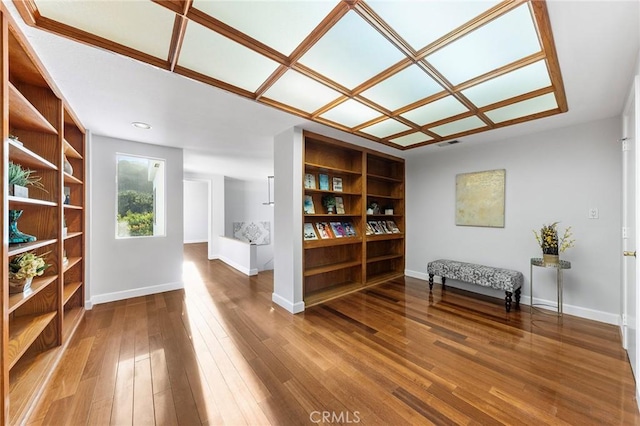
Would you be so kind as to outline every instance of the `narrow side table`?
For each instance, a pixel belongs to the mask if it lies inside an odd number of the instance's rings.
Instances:
[[[557,316],[563,316],[563,270],[571,268],[571,263],[568,261],[560,260],[558,264],[545,263],[542,258],[531,258],[530,263],[530,312],[532,312],[535,307],[540,307],[544,306],[549,307],[554,307],[546,304],[533,304],[533,266],[537,267],[552,268],[556,269],[557,299]]]

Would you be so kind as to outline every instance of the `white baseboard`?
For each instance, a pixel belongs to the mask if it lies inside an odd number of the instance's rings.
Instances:
[[[302,312],[305,310],[304,302],[293,303],[279,295],[275,293],[272,293],[272,301],[278,305],[282,307],[288,311],[294,314]]]
[[[620,319],[619,314],[611,313],[573,305],[565,304],[563,306],[563,312],[567,314],[576,316],[609,324],[616,325],[620,325]],[[428,281],[428,274],[416,271],[405,270],[405,275],[414,278]],[[538,304],[555,305],[556,302],[542,299],[535,298],[533,303]],[[523,295],[520,302],[525,305],[530,305],[530,297]],[[442,283],[439,277],[434,277],[434,282]],[[446,286],[457,287],[454,280],[453,285],[450,285],[448,281]],[[466,287],[465,290],[469,290]]]
[[[93,308],[93,304],[91,300],[85,300],[85,310],[91,310]]]
[[[87,304],[91,307],[86,309],[91,309],[93,305],[121,300],[153,294],[176,290],[184,288],[184,282],[175,282],[152,286],[104,294],[92,296],[90,300]]]
[[[206,243],[209,241],[206,239],[197,239],[195,240],[187,240],[183,241],[183,244],[187,244],[202,243]]]
[[[250,269],[239,264],[229,259],[224,256],[220,256],[219,259],[228,265],[241,272],[249,276],[257,275],[258,273],[258,269],[256,268],[252,268]]]

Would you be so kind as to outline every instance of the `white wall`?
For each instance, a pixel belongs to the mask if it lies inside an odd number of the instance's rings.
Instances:
[[[302,269],[302,178],[302,131],[297,128],[292,128],[274,137],[274,169],[275,173],[274,210],[274,288],[272,296],[272,301],[293,313],[304,312]]]
[[[274,213],[274,205],[263,205],[268,199],[268,191],[267,176],[265,176],[264,181],[248,181],[225,177],[225,231],[224,235],[229,238],[233,238],[233,222],[269,222],[271,227],[271,243],[267,245],[259,245],[256,247],[257,253],[257,260],[258,270],[260,271],[273,269],[273,249],[274,227],[273,219]]]
[[[209,217],[209,185],[206,181],[188,180],[184,180],[184,203],[183,207],[184,229],[184,243],[199,243],[208,241]]]
[[[220,256],[220,245],[218,237],[224,235],[224,198],[225,200],[224,176],[220,175],[210,175],[189,173],[185,173],[184,178],[185,180],[206,182],[209,192],[208,203],[208,218],[209,222],[208,227],[209,231],[208,240],[208,260],[218,259]]]
[[[89,246],[91,265],[89,278],[91,299],[90,304],[100,303],[182,288],[183,230],[183,165],[182,150],[92,135],[90,142],[90,178],[91,186],[90,197],[91,213],[90,228],[91,237]],[[165,159],[166,175],[166,236],[123,239],[115,239],[116,195],[116,152]]]
[[[565,312],[615,324],[618,320],[620,305],[621,152],[616,140],[620,137],[619,117],[478,146],[459,145],[409,156],[407,160],[406,217],[407,225],[406,274],[425,279],[427,261],[446,258],[518,270],[525,274],[524,302],[529,303],[529,259],[541,255],[532,232],[543,224],[560,220],[560,229],[572,225],[577,246],[562,253],[561,258],[572,262],[572,269],[564,272],[564,291]],[[506,168],[505,228],[464,227],[455,225],[455,174]],[[534,298],[551,301],[555,299],[555,277],[550,270],[536,268],[534,279]],[[451,282],[456,286],[503,298],[502,292],[461,283]],[[588,208],[598,208],[600,219],[587,219]]]

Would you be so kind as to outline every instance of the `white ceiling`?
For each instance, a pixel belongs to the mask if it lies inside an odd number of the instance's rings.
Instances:
[[[10,2],[4,3],[27,36],[40,58],[84,125],[95,134],[136,141],[185,148],[185,171],[196,173],[216,173],[243,179],[262,179],[273,173],[273,136],[293,126],[299,126],[346,140],[354,141],[405,157],[442,149],[433,145],[402,152],[338,131],[222,90],[116,54],[85,45],[26,26]],[[640,45],[640,9],[638,1],[578,1],[548,0],[547,4],[569,108],[567,113],[459,138],[464,143],[444,149],[463,149],[465,145],[483,143],[619,115],[631,80]],[[150,131],[131,127],[132,121],[146,122],[154,126]]]

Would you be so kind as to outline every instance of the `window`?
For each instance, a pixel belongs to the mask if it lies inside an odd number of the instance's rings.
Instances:
[[[117,197],[116,238],[123,238],[159,236],[165,236],[165,161],[161,159],[155,159],[123,154],[116,154],[117,168]]]

